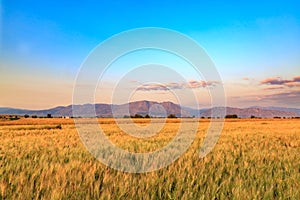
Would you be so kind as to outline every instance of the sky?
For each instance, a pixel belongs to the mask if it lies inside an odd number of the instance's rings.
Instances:
[[[181,105],[192,107],[196,106],[185,92],[191,89],[198,100],[198,106],[207,107],[211,106],[210,97],[210,91],[221,84],[225,89],[227,105],[235,107],[264,106],[300,107],[300,3],[296,1],[253,1],[244,3],[232,1],[162,1],[154,0],[148,1],[32,1],[0,0],[0,107],[8,107],[34,109],[42,109],[72,104],[73,93],[76,77],[82,65],[94,49],[109,38],[122,32],[137,28],[152,27],[171,29],[187,36],[195,41],[203,48],[214,63],[222,81],[207,80],[194,70],[190,64],[181,58],[168,52],[148,49],[130,53],[115,60],[102,77],[96,90],[95,102],[102,103],[124,103],[129,100],[177,101],[175,93],[179,94]],[[154,64],[167,65],[174,74],[174,76],[163,68],[147,67],[150,63]],[[138,71],[139,66],[144,66],[144,71]],[[118,97],[120,93],[131,96]],[[115,90],[116,84],[120,87]]]

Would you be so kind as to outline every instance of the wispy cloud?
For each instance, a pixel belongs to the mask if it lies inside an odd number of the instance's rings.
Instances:
[[[204,81],[197,81],[191,80],[193,81],[189,81],[187,87],[192,88],[202,88],[210,86],[215,86],[220,83],[216,81],[206,81],[208,82]]]
[[[131,80],[128,82],[133,83],[137,83],[139,81],[135,80]]]
[[[300,86],[300,76],[298,76],[294,77],[294,78],[290,80],[284,79],[286,80],[279,78],[281,77],[272,77],[265,79],[261,81],[261,84],[270,85],[283,85],[289,87],[296,87]]]
[[[289,91],[287,92],[281,92],[273,94],[263,95],[260,96],[261,100],[270,101],[281,103],[285,103],[289,105],[299,105],[300,93],[300,91]]]
[[[275,86],[270,86],[263,89],[265,90],[273,90],[282,89],[286,88],[282,85],[273,85]]]
[[[250,79],[249,77],[243,77],[242,80],[247,81],[251,80]]]
[[[238,105],[247,105],[251,106],[255,105],[268,106],[272,105],[275,106],[296,107],[299,107],[300,91],[281,91],[271,94],[256,94],[241,96],[231,96],[230,98],[230,102],[231,100],[234,105],[240,104]]]
[[[164,84],[159,84],[155,83],[151,84],[145,84],[137,88],[139,89],[136,90],[145,91],[163,91],[179,89],[191,89],[204,88],[210,86],[215,86],[220,83],[216,81],[198,81],[193,80],[186,82],[182,82],[178,83],[176,82],[172,82]]]

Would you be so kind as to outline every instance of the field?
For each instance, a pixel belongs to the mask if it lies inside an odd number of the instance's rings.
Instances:
[[[0,199],[300,199],[300,119],[238,119],[226,120],[222,134],[215,148],[203,159],[199,158],[199,149],[209,124],[209,120],[201,119],[196,138],[186,153],[168,167],[152,172],[138,174],[126,173],[109,168],[95,159],[85,148],[80,139],[72,119],[22,119],[10,121],[0,121]],[[179,119],[169,119],[159,134],[144,141],[132,138],[120,130],[112,119],[99,119],[101,126],[112,142],[123,148],[133,152],[146,152],[158,149],[170,142],[179,125]],[[149,121],[142,119],[134,119],[138,126],[145,126]]]

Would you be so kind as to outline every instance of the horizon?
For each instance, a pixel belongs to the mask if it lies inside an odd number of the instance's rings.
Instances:
[[[225,89],[227,107],[246,108],[253,106],[267,107],[272,106],[276,107],[299,108],[300,90],[300,15],[299,11],[300,3],[295,1],[272,1],[244,3],[238,2],[231,3],[218,1],[214,2],[201,2],[195,1],[175,3],[169,0],[162,2],[156,0],[139,3],[121,1],[113,2],[95,2],[83,4],[78,2],[66,3],[47,1],[38,2],[34,1],[18,2],[0,0],[0,96],[0,107],[19,108],[34,110],[39,110],[73,104],[73,93],[78,72],[92,51],[101,43],[111,37],[128,30],[147,27],[160,27],[176,31],[187,36],[199,44],[208,55],[214,64],[222,80],[205,79],[187,60],[171,52],[154,49],[137,50],[121,56],[114,60],[102,76],[95,90],[94,102],[98,102],[119,104],[123,102],[138,101],[144,99],[151,101],[163,101],[178,102],[178,96],[182,97],[180,105],[191,108],[197,107],[205,108],[217,105],[211,105],[210,92],[221,86]],[[158,64],[176,72],[174,76],[161,69],[150,71],[141,75],[136,70],[140,66],[150,68]],[[117,94],[130,93],[130,98],[114,96],[116,91],[122,91]],[[191,91],[197,101],[196,105],[187,94],[187,90]],[[83,88],[89,86],[89,79],[85,84],[79,86]],[[121,48],[123,44],[115,44],[114,48]],[[110,56],[108,50],[103,56]],[[115,90],[117,84],[121,89]],[[129,92],[134,88],[134,92]]]
[[[137,101],[132,101],[124,103],[118,104],[102,103],[104,102],[92,103],[75,104],[57,105],[56,105],[52,107],[43,108],[39,109],[35,109],[16,107],[4,107],[0,106],[0,108],[14,109],[27,110],[35,111],[42,110],[46,110],[55,108],[60,107],[66,107],[76,105],[82,106],[85,105],[95,105],[99,104],[114,105],[123,105],[128,103],[132,103],[144,101],[158,103],[158,104],[163,103],[172,103],[180,106],[186,108],[197,110],[207,109],[221,107],[223,106],[216,106],[218,105],[211,107],[198,107],[198,108],[181,105],[175,102],[169,101],[155,101],[143,100],[139,100]],[[272,106],[273,105],[267,106],[260,106],[254,105],[245,107],[241,107],[235,106],[227,105],[224,107],[231,108],[245,109],[250,108],[267,108],[271,110],[270,107],[286,108],[299,109],[300,109],[300,107],[290,107]]]

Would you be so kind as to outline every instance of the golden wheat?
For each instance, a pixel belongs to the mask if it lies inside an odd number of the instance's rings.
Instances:
[[[153,172],[142,174],[133,174],[117,171],[105,166],[90,155],[81,142],[74,125],[72,119],[22,119],[14,121],[0,121],[0,199],[157,199],[287,199],[300,199],[299,185],[300,181],[300,121],[296,119],[277,120],[261,119],[226,120],[222,134],[213,151],[204,158],[200,160],[198,152],[209,125],[209,120],[201,120],[196,139],[186,153],[168,167]],[[160,148],[167,144],[174,137],[179,125],[180,119],[169,119],[162,129],[156,136],[145,139],[138,139],[128,135],[117,127],[113,119],[99,119],[101,126],[112,142],[128,151],[137,152],[149,152]],[[148,125],[150,121],[135,119],[134,121],[137,125],[142,126]]]

